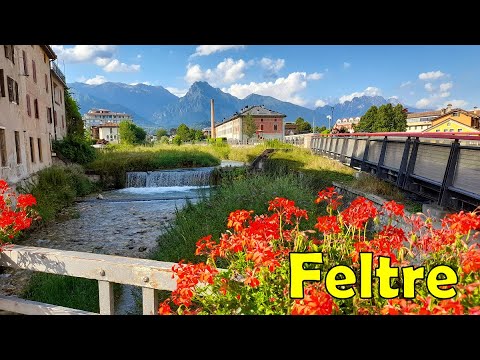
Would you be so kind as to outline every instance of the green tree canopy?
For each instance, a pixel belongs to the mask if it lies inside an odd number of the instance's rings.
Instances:
[[[146,136],[146,131],[142,128],[136,125],[130,120],[122,120],[119,125],[119,131],[120,139],[121,143],[128,144],[137,144],[141,143],[145,140]]]
[[[318,127],[320,126],[315,126],[315,133],[322,133],[326,130],[327,130],[326,126]]]
[[[179,125],[176,131],[176,136],[179,136],[180,140],[184,142],[192,140],[192,136],[191,132],[189,128],[186,124],[183,123]]]
[[[159,139],[163,136],[167,136],[168,134],[167,130],[163,129],[164,128],[161,128],[157,129],[155,134],[157,137],[157,139]]]
[[[299,133],[307,133],[311,132],[312,128],[309,122],[305,121],[302,117],[298,117],[295,122],[296,126],[297,124],[297,129]]]
[[[401,104],[399,104],[394,107],[391,103],[382,105],[378,108],[375,106],[370,107],[366,113],[361,118],[359,123],[354,128],[356,132],[402,132],[406,131],[407,123],[406,124],[407,113]]]
[[[75,137],[84,137],[84,125],[82,117],[80,113],[80,107],[71,95],[71,94],[68,88],[65,88],[64,96],[65,104],[66,122],[67,130],[67,134],[71,135]]]
[[[248,137],[246,138],[248,139],[252,138],[256,133],[257,129],[257,126],[254,119],[251,114],[247,114],[243,120],[243,134]]]

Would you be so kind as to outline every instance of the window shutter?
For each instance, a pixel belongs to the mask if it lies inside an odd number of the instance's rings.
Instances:
[[[2,69],[0,69],[0,95],[1,97],[5,97],[5,92],[4,75],[4,70]]]
[[[19,97],[18,84],[19,83],[15,82],[15,93],[16,101],[17,105],[20,105],[19,101]]]

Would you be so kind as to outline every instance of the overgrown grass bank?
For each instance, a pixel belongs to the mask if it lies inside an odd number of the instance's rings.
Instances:
[[[268,202],[277,196],[295,200],[297,206],[308,210],[311,215],[310,221],[306,222],[305,226],[314,226],[314,215],[318,206],[314,204],[315,191],[307,186],[306,182],[301,177],[291,174],[280,177],[265,175],[258,175],[245,179],[236,180],[229,184],[219,186],[210,197],[205,197],[196,204],[189,203],[182,209],[177,211],[175,219],[158,241],[158,248],[151,258],[158,260],[175,262],[184,259],[197,262],[200,258],[194,255],[196,242],[199,238],[210,234],[217,239],[226,229],[227,219],[230,212],[239,209],[254,210],[255,214],[267,213]]]
[[[81,165],[72,164],[67,166],[53,166],[44,169],[38,172],[36,180],[31,180],[17,187],[17,191],[34,195],[37,200],[37,204],[36,208],[42,218],[42,222],[46,222],[55,218],[59,212],[74,202],[75,198],[87,195],[96,189],[95,184],[91,182],[85,174]]]
[[[102,176],[103,181],[112,181],[114,188],[121,188],[125,186],[125,182],[126,172],[133,171],[150,171],[154,170],[193,167],[202,167],[215,166],[220,164],[220,160],[208,146],[203,146],[195,145],[175,147],[171,145],[157,145],[152,147],[138,146],[116,146],[110,147],[102,151],[94,161],[86,165],[87,169],[99,174]]]

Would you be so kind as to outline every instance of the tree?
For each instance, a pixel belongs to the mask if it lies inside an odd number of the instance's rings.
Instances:
[[[156,134],[157,139],[159,139],[164,136],[167,136],[167,130],[163,129],[164,128],[160,128],[158,129],[157,129],[155,134]]]
[[[326,126],[318,127],[320,126],[315,126],[315,133],[322,133],[326,130]]]
[[[257,130],[257,126],[251,114],[247,114],[243,120],[243,133],[246,137],[247,135],[247,141],[255,135]]]
[[[183,124],[180,124],[176,130],[176,136],[179,136],[180,140],[184,142],[189,141],[192,139],[191,132],[188,126],[187,125],[182,123]]]
[[[84,137],[84,125],[82,117],[80,113],[80,108],[79,106],[72,96],[68,88],[65,88],[64,96],[65,104],[65,114],[66,118],[67,134],[77,137]]]
[[[310,124],[301,117],[300,117],[296,119],[295,124],[297,125],[297,129],[300,134],[303,133],[307,133],[311,132],[312,128]]]
[[[146,137],[146,131],[142,128],[136,125],[130,120],[122,120],[119,125],[119,129],[120,141],[125,144],[138,144],[144,141]]]
[[[359,123],[354,128],[356,132],[402,132],[406,131],[407,123],[406,124],[407,112],[400,103],[394,107],[390,103],[381,106],[378,108],[375,106],[370,107],[366,113],[361,118]]]
[[[180,146],[182,144],[182,140],[181,135],[180,137],[177,133],[177,136],[176,134],[172,141],[173,144]]]

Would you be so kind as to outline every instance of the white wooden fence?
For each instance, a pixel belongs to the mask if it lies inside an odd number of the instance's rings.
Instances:
[[[99,287],[99,295],[100,315],[112,315],[114,310],[113,283],[137,286],[142,287],[143,309],[143,315],[153,315],[157,313],[158,305],[158,299],[157,290],[175,290],[176,283],[171,269],[174,263],[90,253],[14,245],[9,246],[0,253],[0,266],[10,267],[16,269],[24,269],[54,274],[71,276],[97,280]],[[59,315],[93,315],[94,313],[21,299],[13,296],[0,296],[0,309],[21,314],[36,315],[54,314]]]

